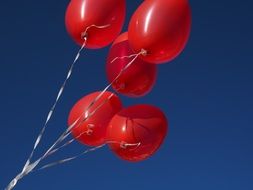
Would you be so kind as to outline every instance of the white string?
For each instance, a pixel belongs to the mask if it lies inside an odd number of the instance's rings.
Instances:
[[[45,122],[43,127],[37,138],[32,151],[23,169],[24,169],[29,165],[35,151],[40,142],[42,137],[53,114],[57,104],[65,88],[66,84],[70,78],[72,74],[74,67],[79,58],[82,51],[85,47],[87,43],[87,32],[90,28],[94,27],[100,29],[102,29],[110,26],[110,24],[99,26],[94,24],[87,27],[82,35],[84,35],[82,38],[84,41],[75,58],[69,70],[68,71],[67,75],[59,91],[55,101],[49,112],[47,116],[46,122]]]
[[[134,58],[124,67],[114,79],[111,83],[106,86],[103,91],[101,91],[99,95],[91,102],[84,112],[85,113],[100,99],[103,95],[112,85],[127,69],[131,66],[138,57],[139,55],[143,54],[145,50],[141,50],[138,54],[136,54]],[[53,152],[55,151],[54,148],[66,138],[71,133],[70,131],[75,125],[72,124],[56,141],[46,152],[42,157],[37,160],[41,160],[39,162],[45,158],[50,154],[52,154],[49,152]],[[88,114],[88,116],[84,118],[82,122],[86,121],[89,116]],[[95,114],[98,109],[96,109],[90,114]],[[82,116],[81,116],[77,119],[79,120]],[[57,161],[61,163],[61,159],[60,161]],[[56,163],[52,165],[55,165],[57,162],[54,162]],[[76,126],[79,127],[80,125]],[[57,149],[56,151],[58,151]],[[72,158],[71,160],[73,160]],[[100,106],[101,108],[101,105]]]
[[[71,161],[80,157],[87,153],[95,151],[105,146],[105,144],[102,145],[88,149],[81,153],[75,156],[70,157],[57,161],[47,164],[36,170],[39,170],[37,171],[45,169],[58,165]]]
[[[84,38],[84,42],[80,49],[79,50],[72,64],[71,65],[70,69],[69,69],[66,77],[59,91],[55,101],[49,112],[47,116],[47,118],[41,131],[38,136],[36,140],[32,151],[25,165],[24,169],[29,165],[35,151],[39,144],[44,133],[53,114],[57,104],[65,88],[66,84],[71,76],[73,70],[75,65],[78,60],[80,56],[81,51],[83,50],[86,45],[87,39],[88,38]]]
[[[134,54],[135,56],[119,73],[110,84],[107,85],[103,90],[89,105],[84,112],[85,113],[100,99],[107,90],[111,87],[114,82],[118,80],[121,75],[131,66],[138,57],[138,56],[142,55],[146,55],[146,50],[144,50],[142,49],[138,54]],[[74,123],[70,125],[67,129],[56,141],[49,149],[46,153],[47,155],[56,145],[57,147],[58,143],[62,142],[65,138],[69,136],[71,130],[75,125],[81,118],[84,115],[81,115]],[[84,118],[82,122],[86,121],[89,117],[90,116],[88,116]],[[94,110],[93,114],[97,111],[95,110]],[[131,54],[129,57],[132,56]]]
[[[64,82],[57,96],[56,100],[51,109],[49,112],[47,119],[44,126],[41,131],[36,141],[33,149],[23,169],[9,184],[5,189],[6,190],[11,190],[16,186],[17,182],[25,176],[32,172],[37,165],[45,158],[49,155],[52,150],[60,143],[69,136],[70,132],[70,131],[76,124],[79,120],[80,120],[81,116],[71,125],[70,125],[68,129],[61,134],[61,135],[55,142],[46,152],[43,156],[36,160],[35,162],[31,163],[31,159],[33,155],[35,150],[40,142],[48,123],[49,122],[52,115],[60,97],[61,97],[63,91],[66,84],[66,83],[70,77],[75,64],[78,59],[83,48],[85,47],[87,39],[85,35],[84,38],[86,39],[84,43],[78,52],[77,56],[72,64],[70,69]],[[141,50],[138,54],[136,54],[134,58],[125,66],[111,83],[105,87],[103,91],[94,99],[88,107],[87,110],[95,104],[102,96],[122,74],[125,70],[129,68],[133,62],[137,59],[139,55],[143,55],[147,52],[145,50]],[[98,27],[95,25],[93,25],[89,27]],[[109,25],[105,26],[108,27]]]
[[[133,55],[119,57],[115,57],[110,63],[112,63],[119,59],[131,58],[137,55],[138,54],[131,54]]]
[[[65,88],[66,84],[70,78],[75,65],[79,58],[82,51],[85,47],[87,42],[87,32],[89,28],[95,27],[100,29],[105,28],[111,26],[109,25],[99,26],[95,25],[91,25],[85,29],[85,32],[81,35],[85,35],[82,37],[84,40],[84,42],[78,52],[74,60],[71,65],[70,69],[69,69],[66,77],[58,93],[55,101],[48,114],[45,122],[42,129],[39,134],[34,144],[32,151],[25,164],[23,168],[21,173],[16,176],[9,184],[5,189],[7,190],[11,190],[16,186],[17,182],[25,176],[25,173],[30,173],[31,166],[32,166],[36,167],[39,162],[37,163],[36,163],[38,160],[32,164],[31,165],[31,160],[33,156],[35,151],[39,144],[48,125],[48,123],[50,120],[53,114],[57,104]]]
[[[89,133],[91,129],[89,129],[81,133],[75,138],[73,138],[68,141],[61,146],[50,151],[49,151],[45,157],[45,158],[48,157],[48,156],[53,154],[59,150],[69,145],[74,142],[75,139],[79,139],[82,135],[87,134]],[[85,118],[76,126],[74,127],[78,128],[80,126],[91,117],[104,105],[113,97],[113,94],[111,94],[108,98],[101,103],[98,107]],[[74,124],[70,125],[73,126],[73,125]]]
[[[137,59],[139,55],[143,54],[143,51],[142,51],[136,55],[120,72],[112,82],[104,88],[104,90],[100,92],[100,93],[89,105],[84,112],[85,113],[100,99],[103,95],[112,85],[122,74],[125,70],[129,68],[133,62]],[[44,159],[44,158],[48,156],[53,149],[66,138],[70,135],[71,132],[70,131],[75,125],[73,124],[68,128],[62,134],[55,142],[46,152],[42,157],[37,160],[41,160],[39,162]],[[90,116],[88,116],[84,118],[82,122],[86,121],[89,117]],[[83,116],[81,116],[76,120],[78,121]],[[98,109],[94,110],[93,114],[97,111],[97,110]],[[75,121],[74,123],[76,124],[77,122]]]
[[[102,148],[103,147],[107,144],[111,144],[115,143],[116,144],[120,144],[120,147],[124,149],[126,149],[128,147],[133,147],[135,148],[131,150],[134,150],[140,146],[141,144],[140,142],[136,143],[128,143],[123,141],[121,142],[113,141],[109,141],[104,144],[99,146],[88,149],[81,153],[75,156],[70,157],[60,160],[47,164],[43,166],[38,169],[37,168],[37,171],[53,167],[54,166],[60,165],[65,163],[76,159],[90,152],[92,152]],[[35,171],[36,171],[36,170],[32,170]]]
[[[53,114],[57,104],[65,88],[66,84],[70,78],[75,65],[77,62],[80,56],[81,51],[83,50],[86,45],[87,39],[85,36],[84,41],[84,42],[78,52],[68,71],[67,75],[58,93],[54,103],[49,112],[48,113],[46,120],[34,144],[32,151],[27,160],[23,168],[22,172],[15,177],[7,187],[6,190],[10,190],[14,188],[18,181],[25,176],[25,173],[30,173],[26,171],[28,171],[31,169],[30,164],[35,151],[41,141],[42,138],[44,133]],[[33,166],[36,167],[36,165]]]
[[[142,52],[140,52],[124,67],[112,82],[104,88],[104,90],[100,92],[100,93],[89,105],[84,112],[84,113],[92,107],[103,95],[112,85],[122,74],[126,69],[130,67],[133,62],[138,58],[138,56],[142,54]],[[40,159],[44,159],[57,145],[70,135],[70,131],[75,125],[72,124],[55,142],[46,152]],[[87,119],[87,117],[85,117],[84,120],[85,122]],[[78,119],[79,121],[82,116],[81,116]],[[73,122],[76,123],[78,122]]]
[[[86,28],[84,31],[85,32],[82,32],[80,37],[83,39],[88,37],[88,30],[93,27],[96,28],[101,29],[106,28],[110,26],[110,24],[104,25],[100,25],[102,26],[98,25],[92,24],[94,25],[91,25],[87,27]]]

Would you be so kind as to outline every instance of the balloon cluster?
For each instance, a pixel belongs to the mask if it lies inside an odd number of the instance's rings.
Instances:
[[[146,159],[156,152],[164,140],[168,129],[168,123],[165,114],[157,107],[145,104],[131,106],[124,109],[118,96],[107,90],[112,86],[115,91],[121,94],[131,97],[141,97],[148,93],[154,85],[157,73],[157,64],[168,62],[172,60],[179,55],[184,48],[189,38],[191,25],[191,13],[188,0],[145,0],[138,8],[133,15],[129,24],[128,31],[120,35],[124,22],[126,11],[126,0],[71,0],[66,11],[65,21],[66,27],[68,32],[75,42],[81,46],[58,93],[54,103],[49,112],[45,122],[34,144],[32,151],[27,160],[21,172],[15,176],[5,189],[12,190],[21,179],[37,169],[42,160],[55,153],[62,148],[72,143],[72,139],[59,146],[72,132],[75,139],[88,146],[94,146],[80,154],[42,166],[38,170],[44,169],[73,160],[89,152],[94,151],[108,144],[112,151],[119,157],[125,160],[132,161],[140,161]],[[79,58],[81,51],[85,48],[89,48],[93,49],[105,47],[113,42],[107,59],[106,68],[107,77],[110,83],[103,91],[91,93],[79,100],[74,106],[70,112],[68,122],[68,127],[40,158],[33,161],[34,154],[39,145],[57,104],[64,91],[67,82],[71,76],[74,66]]]
[[[106,71],[107,77],[111,85],[116,92],[130,97],[140,97],[145,95],[150,92],[155,83],[157,74],[157,65],[162,63],[169,62],[179,55],[184,48],[189,38],[191,25],[191,13],[188,0],[145,0],[138,8],[133,15],[129,24],[128,31],[120,35],[124,21],[126,12],[126,4],[125,0],[71,0],[67,8],[65,20],[67,31],[76,43],[82,46],[93,49],[105,47],[113,42],[109,52],[106,64]],[[157,107],[145,104],[132,106],[124,108],[118,96],[106,90],[89,94],[78,101],[71,110],[69,115],[68,124],[71,128],[71,132],[75,138],[82,143],[89,146],[99,146],[106,143],[116,155],[125,160],[132,161],[139,161],[147,158],[153,154],[161,145],[166,135],[168,124],[165,114]]]

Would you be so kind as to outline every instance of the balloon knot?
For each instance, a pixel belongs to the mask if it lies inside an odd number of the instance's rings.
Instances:
[[[87,31],[83,32],[81,34],[81,39],[82,39],[86,40],[88,36],[88,35]]]
[[[92,135],[93,131],[92,127],[93,128],[96,126],[93,124],[88,124],[87,127],[88,128],[86,132],[86,133],[88,136]]]
[[[147,56],[148,53],[147,50],[143,49],[141,49],[140,54],[144,56]]]

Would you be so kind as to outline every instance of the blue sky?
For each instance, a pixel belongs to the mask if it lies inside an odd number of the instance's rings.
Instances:
[[[122,161],[113,155],[107,147],[65,165],[40,172],[36,172],[22,180],[15,189],[34,189],[38,190],[51,189],[102,189],[119,190],[140,189],[151,190],[155,189],[192,190],[236,190],[240,189],[247,190],[253,189],[252,179],[253,175],[252,127],[253,67],[252,37],[253,31],[252,21],[253,17],[252,9],[253,3],[249,0],[241,2],[233,0],[205,0],[199,1],[191,0],[193,20],[191,37],[185,51],[175,60],[168,64],[160,65],[157,82],[152,92],[143,98],[132,99],[121,96],[125,106],[141,103],[152,104],[162,108],[170,120],[170,132],[164,144],[158,152],[148,160],[134,164]],[[78,49],[66,32],[64,24],[64,15],[68,1],[53,1],[49,0],[37,1],[29,0],[25,1],[4,1],[0,3],[0,85],[1,89],[0,110],[1,131],[0,136],[0,186],[2,190],[12,177],[20,170],[45,119],[48,110],[51,106],[66,72]],[[80,59],[52,120],[36,155],[37,156],[49,145],[53,142],[59,133],[65,129],[69,110],[77,100],[88,93],[102,89],[107,83],[105,73],[105,61],[108,51],[109,47],[98,50],[85,50]],[[56,160],[81,151],[84,147],[76,143],[67,148],[48,161]],[[124,30],[126,30],[129,19],[141,0],[127,0],[127,17]]]

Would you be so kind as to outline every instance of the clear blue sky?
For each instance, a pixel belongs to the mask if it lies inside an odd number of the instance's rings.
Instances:
[[[20,182],[15,190],[30,189],[43,190],[63,189],[122,190],[137,189],[152,190],[156,189],[163,190],[236,190],[240,189],[247,190],[253,189],[253,150],[253,124],[252,120],[253,112],[253,84],[253,37],[252,12],[253,2],[249,0],[240,1],[230,0],[191,0],[193,19],[191,38],[184,52],[175,61],[160,66],[157,83],[152,92],[144,98],[132,99],[121,97],[125,106],[140,103],[149,103],[160,107],[170,119],[170,132],[165,143],[156,155],[146,161],[134,164],[122,161],[117,158],[106,148],[90,154],[73,162],[41,172],[34,173]],[[42,126],[49,108],[52,104],[59,87],[78,48],[66,33],[64,23],[64,15],[68,1],[55,1],[49,0],[37,1],[31,0],[17,1],[1,1],[0,6],[0,98],[0,119],[1,123],[0,144],[1,155],[0,160],[0,189],[2,189],[21,168],[31,149],[36,136]],[[68,113],[73,104],[81,97],[88,93],[102,89],[107,83],[105,75],[105,61],[108,51],[108,47],[103,49],[85,51],[74,71],[73,77],[69,83],[46,133],[37,155],[53,142],[59,133],[65,129]],[[76,143],[66,149],[50,160],[55,160],[81,151],[84,147]],[[132,14],[142,0],[127,0],[128,11],[125,29]]]

